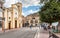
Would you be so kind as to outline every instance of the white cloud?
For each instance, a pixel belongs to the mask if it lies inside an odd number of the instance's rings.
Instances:
[[[32,6],[36,6],[40,4],[37,4],[41,1],[39,0],[7,0],[9,1],[6,0],[6,3],[3,5],[6,7],[10,7],[12,3],[13,4],[19,2],[21,2],[24,8],[25,7]]]
[[[6,7],[10,7],[12,3],[13,4],[17,2],[18,1],[14,0],[5,0],[5,2],[4,6]]]
[[[6,7],[10,7],[12,3],[13,4],[19,2],[21,2],[24,8],[25,7],[26,8],[30,6],[41,6],[39,4],[40,0],[6,0],[6,3],[3,5]],[[29,14],[37,12],[39,10],[33,11],[34,10],[30,10],[28,11],[24,13],[22,13],[22,15],[26,16],[26,14],[25,13],[28,13]]]
[[[39,11],[40,10],[32,11],[34,10],[30,10],[26,12],[29,13],[35,13]]]
[[[23,7],[34,6],[40,5],[38,3],[41,1],[39,0],[21,0],[21,1],[23,5]]]
[[[25,15],[23,12],[22,15]]]
[[[26,16],[30,14],[36,13],[40,10],[32,11],[34,10],[28,10],[30,11],[26,11],[25,13],[21,13],[25,16]]]

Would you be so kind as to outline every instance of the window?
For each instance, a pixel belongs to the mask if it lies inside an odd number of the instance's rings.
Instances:
[[[31,20],[31,23],[33,23],[33,20]]]
[[[17,15],[17,13],[14,14]]]
[[[38,20],[35,20],[35,23],[38,23]]]
[[[10,17],[9,18],[10,20]]]
[[[27,21],[26,21],[27,23],[29,22]]]
[[[31,18],[34,19],[36,18]]]

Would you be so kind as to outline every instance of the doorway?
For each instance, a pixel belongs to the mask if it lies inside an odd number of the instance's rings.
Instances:
[[[2,28],[2,21],[0,21],[0,28]]]
[[[11,21],[9,21],[9,29],[11,29]]]
[[[17,28],[17,20],[15,20],[15,28]]]

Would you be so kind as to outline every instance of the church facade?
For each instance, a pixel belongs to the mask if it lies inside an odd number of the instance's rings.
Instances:
[[[22,17],[21,19],[22,11],[22,4],[18,2],[19,3],[13,4],[12,4],[10,8],[5,8],[4,11],[4,22],[3,29],[9,29],[18,28],[22,27]]]
[[[0,0],[0,13],[2,13],[0,17],[1,17],[0,20],[0,25],[3,31],[5,30],[17,28],[21,28],[22,26],[22,3],[18,2],[16,4],[12,4],[11,7],[7,8],[6,8],[3,6],[4,2],[4,0]]]

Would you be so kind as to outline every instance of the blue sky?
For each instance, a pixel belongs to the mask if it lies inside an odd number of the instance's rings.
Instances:
[[[37,13],[35,12],[39,11],[39,6],[30,6],[26,8],[24,6],[23,8],[23,12],[26,16],[27,15],[34,13]]]
[[[3,5],[6,7],[10,7],[12,3],[13,4],[14,4],[18,2],[18,1],[22,3],[22,15],[26,16],[30,14],[37,13],[35,12],[39,11],[39,7],[43,6],[43,4],[39,5],[40,0],[5,0],[6,3]]]

